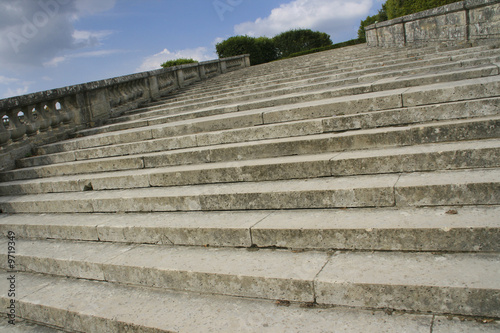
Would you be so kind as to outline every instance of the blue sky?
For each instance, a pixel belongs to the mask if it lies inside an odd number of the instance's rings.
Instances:
[[[328,33],[334,43],[356,38],[360,21],[368,15],[373,15],[381,6],[381,0],[175,0],[0,0],[0,99],[13,96],[160,68],[161,62],[182,57],[193,58],[200,61],[218,58],[215,52],[215,43],[235,35],[265,36],[272,37],[281,32],[297,28],[306,28]]]

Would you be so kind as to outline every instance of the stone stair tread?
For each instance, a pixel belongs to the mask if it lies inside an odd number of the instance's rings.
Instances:
[[[448,169],[469,168],[481,162],[483,167],[487,165],[491,167],[500,165],[494,164],[495,158],[494,150],[500,149],[500,139],[495,139],[487,140],[454,142],[363,150],[358,150],[312,155],[303,155],[228,162],[222,162],[119,171],[113,171],[102,173],[70,175],[45,178],[12,181],[0,183],[0,195],[8,195],[23,188],[49,192],[72,191],[80,191],[92,183],[92,190],[112,189],[140,187],[158,186],[168,178],[171,185],[184,185],[211,182],[253,181],[262,180],[275,180],[288,178],[312,178],[322,176],[386,173],[401,171],[411,172],[429,170],[438,167]],[[391,159],[405,160],[404,166],[400,163],[389,168],[381,168],[382,164],[388,166]],[[226,173],[227,178],[221,177],[208,177],[213,170],[219,173]],[[475,152],[479,160],[474,165],[468,152]],[[270,167],[279,168],[280,172],[270,172]],[[485,156],[480,155],[481,150],[485,151]],[[466,157],[459,160],[461,154]],[[447,153],[452,157],[446,158]],[[229,177],[230,173],[236,176]],[[63,187],[62,182],[68,185]]]
[[[12,230],[18,238],[76,240],[126,243],[229,247],[271,247],[301,249],[409,250],[416,251],[498,251],[500,244],[500,207],[494,206],[446,207],[441,206],[420,208],[366,208],[269,211],[190,212],[107,214],[25,214],[3,215],[0,219],[0,232],[6,234]]]
[[[481,79],[469,80],[462,81],[452,85],[446,84],[431,85],[431,87],[427,87],[427,95],[421,94],[418,90],[408,89],[401,94],[405,102],[405,106],[414,106],[425,105],[425,97],[429,95],[434,99],[433,103],[445,103],[446,97],[450,94],[458,95],[458,98],[454,96],[454,100],[465,100],[477,98],[485,98],[498,95],[498,78],[485,78]],[[356,103],[355,96],[335,98],[329,100],[325,100],[325,105],[321,102],[307,102],[294,106],[287,112],[288,106],[266,108],[262,109],[265,124],[279,121],[284,114],[287,121],[301,119],[296,116],[291,117],[287,113],[293,114],[291,110],[296,109],[296,113],[302,109],[319,105],[323,105],[326,108],[330,102],[347,103],[346,108],[350,102]],[[394,93],[392,96],[401,97],[400,90],[396,90],[389,93],[384,92],[359,95],[358,98],[385,97],[389,97],[388,95]],[[476,91],[474,96],[466,96],[471,94],[469,85],[487,85],[493,84],[490,89],[482,88],[482,95],[478,96]],[[158,133],[161,133],[161,128],[167,126],[175,126],[175,122],[170,125],[158,125],[154,127],[153,136],[158,137]],[[367,106],[372,110],[382,109],[385,107],[375,106]],[[435,90],[437,87],[439,91],[429,94],[429,90]],[[319,117],[328,115],[323,113],[320,112]],[[392,108],[399,106],[395,103]],[[275,117],[273,112],[277,112]],[[255,112],[260,114],[260,111]]]
[[[20,269],[37,273],[69,276],[75,278],[114,282],[175,290],[300,302],[316,302],[320,304],[396,309],[474,315],[484,314],[493,317],[500,316],[499,298],[500,292],[500,256],[496,253],[471,254],[467,253],[444,254],[387,252],[368,253],[364,252],[335,253],[331,256],[327,253],[314,251],[296,252],[284,250],[268,250],[248,251],[247,249],[138,245],[60,241],[17,240],[16,264]],[[361,302],[357,301],[356,288],[378,290],[378,295]],[[449,293],[445,298],[465,301],[447,304],[441,296],[442,291]],[[420,290],[420,299],[407,300],[414,290]],[[480,294],[488,297],[476,299]],[[7,240],[1,243],[6,247]]]
[[[439,83],[411,88],[393,89],[389,91],[375,92],[368,92],[360,95],[340,96],[327,98],[317,101],[307,101],[291,106],[287,105],[275,106],[263,106],[254,112],[263,114],[275,112],[282,113],[288,109],[298,109],[321,105],[328,106],[328,104],[337,103],[357,103],[357,99],[366,99],[381,97],[398,96],[402,96],[404,103],[404,107],[429,104],[444,103],[455,101],[490,97],[498,95],[500,77],[485,77],[487,78],[471,79],[454,82]],[[162,127],[175,126],[175,122],[168,124],[159,124],[143,128],[136,128],[117,132],[103,133],[91,138],[86,137],[69,140],[46,146],[60,146],[69,145],[69,149],[88,148],[91,144],[82,145],[77,143],[86,142],[95,142],[97,138],[111,138],[124,133],[130,133],[139,134],[143,132],[142,139],[153,138],[154,134],[151,134],[151,129],[156,129],[156,134]],[[236,117],[246,111],[240,111],[236,114],[231,113],[215,116],[224,119],[225,115],[231,117]],[[469,89],[473,84],[482,87],[479,97],[477,89]],[[97,145],[110,144],[109,142],[97,143]],[[376,110],[381,108],[372,106],[371,109]],[[430,103],[426,97],[434,99]],[[247,110],[249,115],[253,113],[251,110]],[[396,103],[392,108],[399,107]],[[204,118],[197,121],[203,122]],[[486,87],[489,83],[490,88]],[[162,116],[157,119],[163,119]],[[288,120],[295,120],[291,119],[284,118]]]
[[[317,276],[315,288],[318,303],[336,304],[350,306],[384,307],[390,304],[390,307],[409,310],[410,308],[445,313],[452,313],[487,314],[493,317],[498,317],[500,310],[500,262],[498,254],[443,254],[437,255],[426,253],[370,253],[337,253]],[[364,295],[362,300],[358,299],[360,293],[368,293],[371,297]],[[406,296],[394,297],[401,292]],[[463,288],[467,289],[465,293],[460,292]]]
[[[166,143],[173,146],[173,150],[149,153],[101,158],[30,167],[0,173],[4,181],[62,175],[148,168],[185,164],[196,164],[208,162],[217,162],[294,155],[331,152],[358,149],[365,149],[386,146],[399,146],[428,143],[472,140],[479,139],[490,139],[496,137],[496,132],[498,116],[480,118],[451,120],[397,127],[387,127],[337,133],[315,134],[313,135],[266,139],[256,141],[229,143],[224,142],[234,142],[232,134],[228,137],[224,131],[197,135],[193,138],[199,143],[201,139],[207,142],[198,147],[192,142],[193,137],[189,136],[179,137],[172,142]],[[183,140],[187,141],[187,148],[179,148],[186,144]],[[256,140],[251,137],[247,140]]]
[[[399,58],[391,63],[388,59],[387,55],[378,56],[384,60],[381,62],[370,62],[374,68],[373,70],[380,70],[378,67],[384,66],[384,70],[389,70],[393,68],[397,69],[397,66],[403,66],[403,69],[409,67],[403,63],[411,61],[411,64],[417,65],[424,64],[432,64],[455,61],[458,59],[463,58],[465,52],[469,57],[464,59],[469,61],[471,56],[481,60],[481,57],[487,57],[483,59],[494,58],[493,56],[498,54],[498,50],[488,50],[486,51],[481,49],[477,50],[471,49],[469,50],[462,50],[461,55],[447,56],[443,55],[443,57],[425,58],[418,60],[410,59],[408,60]],[[208,87],[204,84],[203,88],[199,88],[195,91],[198,93],[202,92],[202,89]],[[363,66],[358,66],[361,70],[368,67],[365,65]],[[325,70],[330,71],[329,67],[326,67]],[[267,80],[264,82],[273,82],[268,80]],[[478,60],[473,60],[476,62]],[[449,52],[445,52],[445,54]]]
[[[120,332],[127,330],[166,332],[256,332],[318,332],[359,333],[380,331],[397,333],[402,332],[428,333],[434,326],[437,333],[452,332],[471,332],[470,329],[484,332],[494,332],[499,327],[497,322],[486,325],[473,322],[462,322],[458,320],[449,320],[442,316],[438,316],[396,313],[388,315],[381,311],[376,311],[338,307],[330,308],[304,308],[295,303],[288,306],[279,306],[273,301],[158,290],[154,288],[138,287],[101,282],[42,276],[25,273],[19,276],[19,282],[32,287],[20,295],[19,302],[25,310],[24,316],[32,320],[46,320],[49,324],[71,330],[102,332],[106,330]],[[8,276],[5,272],[0,280],[6,285]],[[75,303],[75,299],[82,300]]]
[[[489,98],[419,107],[411,110],[395,109],[377,111],[381,106],[379,101],[368,98],[365,107],[374,111],[314,119],[334,113],[332,104],[323,106],[313,107],[308,111],[305,106],[297,109],[265,111],[264,113],[249,111],[234,115],[236,123],[224,124],[220,121],[212,119],[193,121],[193,125],[189,125],[189,121],[183,122],[180,128],[174,124],[170,126],[160,127],[154,126],[152,136],[161,138],[148,140],[147,142],[132,142],[113,145],[79,149],[77,144],[65,143],[55,146],[68,151],[54,154],[42,148],[43,155],[22,159],[19,167],[28,167],[103,157],[121,156],[126,149],[128,156],[136,151],[147,152],[159,151],[170,145],[175,149],[182,148],[182,144],[187,145],[186,148],[195,145],[207,145],[220,142],[219,137],[227,141],[230,137],[234,142],[237,137],[242,141],[248,141],[248,133],[254,133],[257,139],[276,138],[287,136],[308,135],[326,132],[338,132],[362,128],[385,127],[392,124],[400,126],[439,120],[485,117],[497,114],[496,107],[500,98]],[[352,110],[354,106],[347,100],[345,106],[341,103],[337,109]],[[216,122],[217,129],[209,127]],[[188,138],[201,138],[205,140],[193,140]],[[295,120],[295,119],[311,118],[307,120]],[[181,135],[192,131],[192,134]],[[466,113],[465,108],[471,109]],[[386,97],[384,103],[389,102]],[[220,128],[227,128],[221,132]],[[250,126],[252,123],[259,126]],[[388,103],[385,107],[390,107]]]
[[[498,187],[500,182],[500,169],[472,169],[472,170],[444,171],[421,173],[328,177],[312,179],[199,185],[168,187],[142,188],[121,190],[109,190],[86,192],[54,193],[46,194],[0,197],[0,207],[4,213],[13,213],[100,212],[137,212],[160,211],[264,209],[321,208],[406,206],[431,206],[453,204],[500,204]]]
[[[451,73],[462,73],[459,75],[464,76],[468,72],[474,73],[481,69],[491,71],[479,76],[498,75],[498,66],[486,64],[475,66],[474,68],[455,70],[449,70],[444,72],[420,74],[421,75],[403,76],[399,75],[385,79],[379,80],[372,83],[361,83],[357,84],[353,82],[351,85],[363,87],[368,84],[369,86],[373,85],[373,90],[376,91],[382,90],[386,86],[397,81],[400,89],[402,86],[415,86],[415,79],[430,80],[429,82],[424,81],[419,84],[426,84],[435,83],[431,80],[437,76],[442,76]],[[294,90],[300,89],[301,85],[295,88],[287,87],[275,90],[277,93],[284,92],[291,97],[298,97],[304,93],[299,91],[294,92]],[[303,86],[308,88],[309,91],[325,91],[325,88],[320,88],[324,86],[329,88],[326,90],[331,90],[331,85],[326,85],[325,83],[316,84],[317,88],[310,84]],[[148,122],[142,119],[127,122],[134,126],[144,125]],[[119,124],[107,125],[100,129],[117,127],[117,129],[121,129],[125,125],[122,123]],[[227,101],[231,104],[231,97],[227,98],[218,99],[217,105],[222,101]],[[257,97],[257,100],[264,101],[270,97]],[[474,78],[474,74],[472,77],[461,77],[461,80]],[[149,117],[157,118],[153,114],[159,111],[150,111],[153,112]],[[397,88],[397,86],[389,86],[389,88]],[[97,130],[93,129],[93,130],[92,134]],[[147,114],[143,114],[143,116],[147,116]],[[333,90],[339,90],[339,88]]]

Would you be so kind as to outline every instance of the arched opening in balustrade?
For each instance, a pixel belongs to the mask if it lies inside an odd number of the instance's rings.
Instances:
[[[33,107],[31,111],[33,119],[33,120],[37,120],[38,118],[38,110],[35,108],[37,107]]]
[[[2,118],[2,122],[5,128],[8,128],[10,125],[10,120],[8,116],[6,115],[5,114]]]
[[[17,114],[17,116],[21,124],[24,124],[25,122],[25,117],[26,117],[23,111],[19,111]]]

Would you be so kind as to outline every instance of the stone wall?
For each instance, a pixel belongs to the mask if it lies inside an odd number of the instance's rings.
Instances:
[[[367,45],[373,47],[395,47],[433,45],[456,46],[471,44],[475,45],[495,41],[500,41],[500,0],[465,0],[418,13],[371,25],[366,27]]]
[[[0,170],[6,170],[14,168],[15,160],[30,155],[33,147],[68,138],[73,133],[82,128],[95,126],[101,124],[108,119],[163,97],[176,90],[197,81],[203,80],[221,74],[250,66],[249,54],[234,57],[162,69],[98,81],[30,94],[0,100]]]

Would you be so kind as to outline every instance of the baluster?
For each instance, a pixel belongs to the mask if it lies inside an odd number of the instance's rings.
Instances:
[[[145,90],[144,86],[144,82],[141,78],[141,80],[137,80],[135,84],[136,95],[136,99],[138,99],[144,96],[144,90]]]
[[[38,103],[35,108],[37,113],[40,124],[39,130],[40,132],[44,132],[48,130],[50,126],[51,122],[51,121],[45,110],[45,105],[42,103]]]
[[[138,95],[137,86],[136,88],[136,83],[137,82],[133,81],[127,84],[129,88],[130,92],[130,96],[132,101],[135,101],[137,99]]]
[[[117,94],[118,92],[119,98],[119,102],[118,104],[119,106],[125,104],[127,99],[126,98],[126,93],[124,92],[124,88],[123,84],[116,84]]]
[[[0,120],[0,145],[4,145],[5,144],[10,140],[11,132],[6,129],[4,125],[4,120],[6,116],[8,122],[8,116],[5,115],[3,111],[2,114],[4,114]]]
[[[135,98],[137,99],[141,98],[144,94],[144,91],[143,80],[136,80],[134,84],[135,90]]]
[[[35,108],[31,106],[26,106],[22,108],[22,112],[24,113],[25,117],[26,133],[28,136],[32,136],[36,134],[38,131],[40,127],[40,123],[39,119],[34,112]]]
[[[132,87],[132,83],[130,82],[128,82],[123,85],[125,85],[125,89],[127,98],[127,102],[133,101],[135,98],[134,93]]]
[[[118,97],[116,93],[115,88],[114,86],[110,86],[109,88],[108,86],[108,93],[110,101],[110,107],[113,108],[118,105],[119,101],[118,102]]]
[[[18,141],[22,139],[26,133],[26,128],[25,124],[21,122],[19,118],[21,112],[18,110],[12,109],[7,112],[7,115],[9,119],[9,130],[11,133],[10,138],[14,141]]]
[[[61,104],[61,108],[60,112],[62,119],[63,124],[68,124],[72,122],[75,116],[75,105],[76,104],[72,103],[73,98],[71,97],[65,97],[60,104]]]
[[[57,101],[55,100],[47,103],[47,111],[49,112],[51,123],[51,127],[53,128],[57,128],[61,124],[62,118],[59,112],[56,107],[56,105]]]

